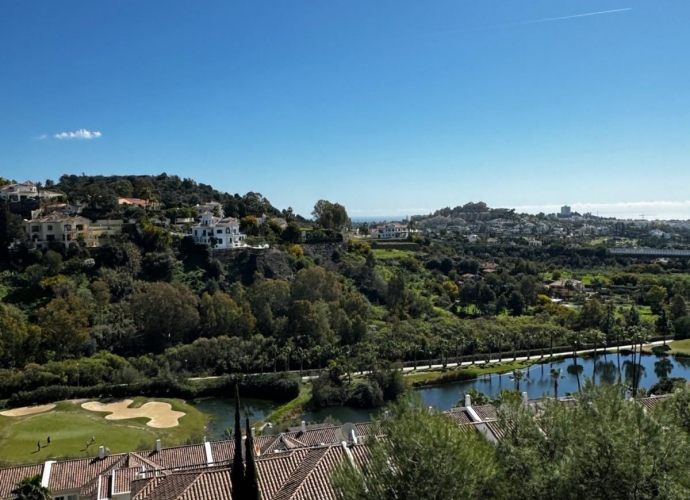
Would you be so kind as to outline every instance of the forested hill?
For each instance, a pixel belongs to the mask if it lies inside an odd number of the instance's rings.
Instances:
[[[164,173],[156,176],[148,175],[107,176],[67,175],[61,176],[57,185],[47,180],[45,188],[54,189],[64,192],[70,201],[84,202],[99,207],[104,212],[115,210],[117,206],[117,198],[137,198],[164,204],[166,208],[192,206],[211,201],[222,203],[226,216],[242,218],[248,215],[260,216],[264,214],[271,216],[279,216],[284,214],[259,193],[249,192],[243,196],[221,192],[206,184],[200,183],[188,178],[182,179],[178,176]]]

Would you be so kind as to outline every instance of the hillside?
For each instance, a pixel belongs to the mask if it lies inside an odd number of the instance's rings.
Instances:
[[[56,185],[47,182],[45,187],[66,193],[69,201],[88,203],[90,209],[109,215],[118,209],[117,198],[136,198],[162,204],[165,208],[190,207],[212,201],[221,203],[227,216],[241,218],[249,215],[258,216],[265,214],[271,216],[280,216],[284,214],[259,193],[250,192],[242,196],[218,191],[209,185],[163,173],[157,176],[140,175],[120,176],[92,176],[62,175]]]
[[[91,247],[84,240],[52,241],[43,250],[30,244],[22,222],[0,203],[0,236],[4,242],[0,276],[0,400],[45,386],[89,386],[220,374],[330,368],[314,387],[313,405],[348,403],[361,406],[376,406],[397,394],[397,379],[376,373],[366,384],[346,383],[348,373],[362,368],[399,366],[430,358],[443,363],[462,354],[477,359],[516,350],[546,350],[552,345],[618,341],[642,327],[648,336],[690,332],[687,301],[690,291],[686,262],[672,261],[663,265],[633,259],[609,257],[604,249],[567,247],[558,240],[540,247],[514,242],[490,245],[451,235],[432,237],[413,232],[405,242],[375,242],[347,231],[346,207],[323,200],[316,202],[317,220],[307,223],[295,221],[288,210],[280,212],[259,194],[230,195],[201,184],[163,174],[159,176],[63,177],[51,189],[63,191],[70,202],[84,202],[91,217],[104,213],[124,221],[122,231],[94,239]],[[165,214],[212,200],[220,202],[228,215],[240,216],[239,229],[272,248],[220,250],[194,240],[189,227],[165,221]],[[118,206],[117,197],[141,198],[150,202],[146,207]],[[260,219],[262,214],[281,215],[285,220]]]

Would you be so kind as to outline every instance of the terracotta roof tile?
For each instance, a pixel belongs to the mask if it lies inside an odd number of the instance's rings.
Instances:
[[[304,459],[300,464],[298,468],[287,480],[276,493],[271,500],[292,500],[301,488],[303,484],[329,452],[330,448],[325,447],[323,448],[310,449]]]
[[[0,470],[0,498],[11,498],[11,492],[19,481],[25,478],[34,476],[43,472],[43,464],[37,464]]]
[[[157,477],[152,477],[140,479],[133,481],[131,487],[131,492],[130,492],[132,500],[144,498],[160,483],[165,476],[155,476]]]
[[[202,472],[185,472],[183,473],[176,473],[168,476],[164,476],[157,478],[146,486],[143,490],[139,491],[132,499],[165,500],[174,500],[179,498],[184,492],[199,476]]]
[[[257,464],[260,488],[263,499],[272,499],[285,483],[288,479],[297,469],[307,454],[309,450],[304,449],[295,451],[264,456],[257,459]]]
[[[492,405],[483,405],[481,406],[473,406],[472,408],[483,421],[488,420],[495,420],[498,418],[496,408]]]
[[[206,465],[206,461],[205,448],[203,444],[193,445],[170,448],[164,448],[159,452],[155,451],[147,452],[138,452],[137,455],[147,460],[156,464],[165,469],[170,469],[200,465]]]
[[[503,439],[505,435],[505,429],[500,425],[498,421],[491,421],[483,423],[486,427],[494,436],[499,441]]]
[[[472,420],[464,409],[461,411],[451,411],[445,414],[449,417],[458,425],[463,425],[472,423]]]
[[[655,409],[665,398],[665,396],[649,396],[651,397],[640,398],[635,401],[642,406],[646,411],[651,411]]]
[[[110,469],[122,461],[126,460],[126,455],[111,455],[102,459],[96,458],[91,458],[59,462],[52,465],[48,486],[53,492],[57,492],[81,488],[91,482],[105,471]]]
[[[229,469],[224,469],[216,471],[203,473],[192,483],[180,498],[180,500],[232,500],[231,489],[231,477]]]

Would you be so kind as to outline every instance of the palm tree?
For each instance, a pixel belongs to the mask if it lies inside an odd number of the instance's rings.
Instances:
[[[589,339],[594,345],[593,358],[592,381],[596,384],[596,374],[597,354],[597,350],[600,343],[604,342],[604,336],[602,332],[598,330],[591,330],[588,335]]]
[[[617,346],[617,363],[618,375],[619,381],[622,380],[622,376],[620,358],[620,349],[621,337],[623,330],[621,326],[617,325],[613,328],[613,332]]]
[[[514,379],[516,383],[516,388],[517,392],[520,392],[520,382],[525,376],[525,375],[524,371],[520,370],[514,370],[512,373]]]
[[[50,500],[52,497],[50,490],[41,484],[41,475],[40,474],[23,479],[17,483],[15,487],[11,492],[18,500]]]
[[[318,369],[320,372],[321,368],[321,363],[324,351],[322,347],[319,345],[315,345],[311,350],[311,356],[312,360],[316,360],[317,362]]]
[[[305,349],[301,347],[297,347],[295,351],[298,356],[299,356],[300,362],[299,375],[301,376],[302,375],[304,360],[306,352],[306,350]]]
[[[284,357],[285,361],[285,371],[289,371],[290,369],[290,357],[293,351],[292,346],[289,344],[284,346],[281,352],[282,356],[280,357]]]
[[[500,363],[502,360],[502,346],[504,335],[505,334],[501,331],[496,331],[495,334],[495,340],[497,345],[498,351],[498,362]]]
[[[673,333],[674,327],[673,323],[671,321],[666,307],[664,305],[656,322],[656,329],[657,333],[663,337],[663,345],[666,346],[666,338]]]
[[[570,338],[570,342],[573,348],[573,352],[574,368],[570,371],[574,372],[577,378],[578,392],[579,392],[581,388],[580,383],[580,377],[579,377],[581,370],[578,364],[578,359],[577,352],[579,345],[581,345],[582,334],[578,332],[572,332]]]
[[[534,338],[535,338],[534,334],[532,331],[528,331],[524,333],[523,337],[527,352],[527,359],[529,360],[531,357],[531,353],[532,343],[534,342]]]
[[[567,372],[572,375],[576,376],[578,391],[579,393],[581,389],[580,376],[583,372],[584,371],[584,367],[576,362],[575,363],[568,366],[567,368]]]
[[[664,357],[655,362],[654,369],[655,373],[659,379],[668,378],[674,367],[673,363],[669,359],[668,357]]]
[[[517,331],[513,333],[513,361],[517,361],[517,356],[516,356],[518,345],[520,340],[519,338],[519,334]]]
[[[550,371],[550,375],[554,382],[554,398],[558,400],[558,380],[560,379],[561,375],[561,369],[559,368],[552,368]]]

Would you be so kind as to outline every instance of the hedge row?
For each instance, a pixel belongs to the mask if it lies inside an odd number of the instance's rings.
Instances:
[[[188,400],[203,397],[234,397],[235,387],[239,382],[241,396],[248,398],[266,399],[281,403],[292,400],[299,395],[300,388],[298,376],[290,374],[264,374],[262,375],[234,375],[221,377],[196,383],[171,380],[154,380],[144,383],[79,387],[71,386],[46,386],[30,391],[21,391],[14,394],[5,402],[5,406],[10,408],[47,403],[69,399],[119,398],[136,396],[178,398]]]

